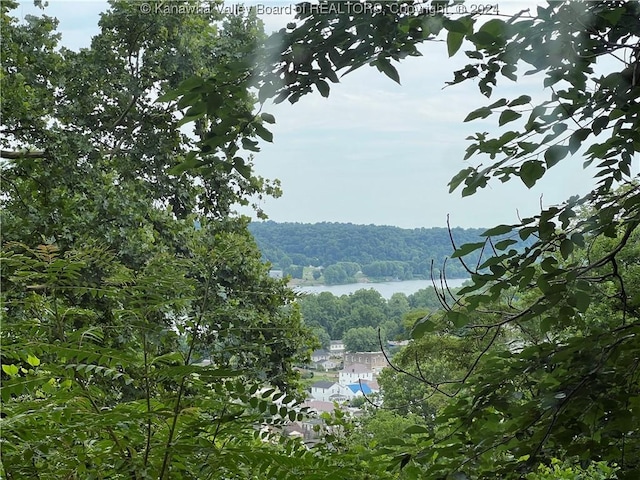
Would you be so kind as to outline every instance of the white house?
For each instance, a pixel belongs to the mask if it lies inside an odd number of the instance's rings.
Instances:
[[[330,353],[323,349],[319,349],[321,350],[316,350],[312,352],[311,356],[311,360],[314,362],[319,362],[323,360],[328,360],[330,357]]]
[[[313,366],[318,370],[329,370],[337,368],[340,364],[340,362],[333,360],[329,359],[327,360],[323,360],[316,362],[314,362]]]
[[[336,340],[330,342],[330,350],[329,350],[332,355],[336,355],[341,354],[344,352],[345,348],[344,344],[342,340]]]
[[[355,396],[354,392],[347,386],[338,383],[327,381],[320,381],[315,383],[311,387],[311,395],[314,400],[325,402],[346,402]]]
[[[356,363],[354,364],[346,365],[339,373],[339,383],[345,385],[356,383],[361,379],[371,381],[374,379],[374,372],[367,366],[363,364]]]

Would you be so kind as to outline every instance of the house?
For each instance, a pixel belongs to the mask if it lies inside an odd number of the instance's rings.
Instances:
[[[278,279],[282,279],[284,275],[283,274],[283,270],[273,270],[273,269],[269,271],[269,277],[271,278]]]
[[[329,350],[332,355],[338,355],[343,353],[345,349],[344,342],[341,340],[330,341],[330,350]]]
[[[330,353],[323,349],[319,349],[321,350],[315,350],[311,355],[311,360],[314,362],[319,362],[323,360],[328,360],[330,357]]]
[[[374,393],[367,383],[363,381],[364,382],[350,384],[346,386],[353,392],[354,396],[369,395],[373,394]]]
[[[403,347],[408,345],[409,344],[409,340],[394,341],[388,340],[390,341],[387,341],[388,346],[392,348],[397,347]]]
[[[318,370],[324,370],[324,371],[333,369],[337,368],[340,364],[341,363],[336,361],[336,360],[329,359],[327,360],[323,360],[316,362],[314,362],[313,367]]]
[[[384,353],[380,351],[381,352],[356,352],[354,353],[346,352],[343,357],[344,365],[357,364],[363,364],[373,371],[374,375],[378,375],[381,371],[381,370],[389,365]]]
[[[367,380],[372,381],[374,378],[374,372],[366,365],[358,363],[347,365],[345,362],[345,366],[339,373],[339,383],[344,385],[348,385],[359,381],[360,380]]]
[[[358,383],[363,384],[365,384],[370,388],[372,393],[379,393],[380,391],[380,387],[377,381],[376,380],[370,381],[364,380],[362,380]]]
[[[354,397],[353,391],[345,385],[338,383],[327,381],[320,381],[315,383],[311,387],[311,397],[315,400],[326,402],[345,402]]]
[[[329,402],[316,400],[306,400],[302,405],[302,407],[306,407],[310,410],[317,413],[333,413],[335,409],[335,406],[333,402]]]

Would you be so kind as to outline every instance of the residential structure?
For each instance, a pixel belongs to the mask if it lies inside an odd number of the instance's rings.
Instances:
[[[321,381],[314,383],[311,387],[311,397],[315,400],[323,402],[346,402],[355,396],[354,391],[344,384],[327,381]]]
[[[282,279],[284,275],[283,274],[283,270],[270,270],[269,273],[269,277],[271,278],[278,279]]]
[[[383,352],[357,352],[353,353],[345,351],[343,359],[345,367],[352,364],[361,364],[366,366],[373,371],[374,375],[378,375],[384,367],[390,366]]]
[[[323,360],[316,362],[313,363],[313,367],[317,370],[323,370],[325,371],[334,369],[340,366],[341,362],[339,362],[333,359],[329,359],[327,360]]]
[[[318,349],[320,350],[315,350],[311,355],[311,360],[314,362],[319,362],[323,360],[328,360],[330,357],[330,353],[327,351],[323,349]]]
[[[333,355],[337,354],[341,354],[344,352],[345,348],[344,343],[340,340],[335,340],[330,342],[330,353]]]
[[[347,385],[358,382],[360,380],[368,380],[370,381],[374,379],[374,372],[368,366],[364,364],[356,363],[348,365],[347,366],[346,362],[344,367],[339,373],[339,377],[338,382],[343,385]]]

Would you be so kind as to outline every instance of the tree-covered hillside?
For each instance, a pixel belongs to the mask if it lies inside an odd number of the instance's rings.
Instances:
[[[339,268],[346,269],[344,281],[351,277],[347,263],[357,263],[364,274],[373,278],[394,278],[407,279],[431,275],[432,261],[435,274],[439,274],[446,258],[454,253],[448,228],[427,228],[405,229],[391,226],[359,225],[348,223],[280,223],[268,221],[251,223],[249,227],[265,258],[275,266],[283,269],[295,277],[296,269],[290,266],[325,266],[325,283],[341,283]],[[451,233],[457,245],[482,241],[480,236],[485,229],[474,229],[452,228]],[[467,273],[458,261],[449,261],[446,267],[446,274],[452,278],[467,277]],[[471,263],[477,262],[477,255],[470,259]],[[326,278],[327,269],[331,278]]]

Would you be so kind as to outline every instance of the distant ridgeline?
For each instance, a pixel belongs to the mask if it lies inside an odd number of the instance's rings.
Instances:
[[[265,259],[273,264],[273,269],[280,269],[294,278],[303,278],[303,267],[324,267],[313,272],[314,278],[329,284],[350,283],[357,279],[358,272],[372,280],[377,280],[430,278],[431,273],[438,277],[446,259],[454,253],[447,228],[428,228],[406,229],[391,226],[359,225],[348,223],[320,223],[314,224],[268,222],[252,222],[249,226]],[[457,247],[467,243],[481,242],[485,238],[480,236],[486,229],[473,229],[453,228],[451,232]],[[458,259],[448,259],[446,265],[447,278],[463,278],[469,276]],[[466,264],[473,268],[478,264],[479,250],[464,257]],[[513,249],[521,246],[520,239],[516,237]],[[485,253],[483,260],[489,257]]]

